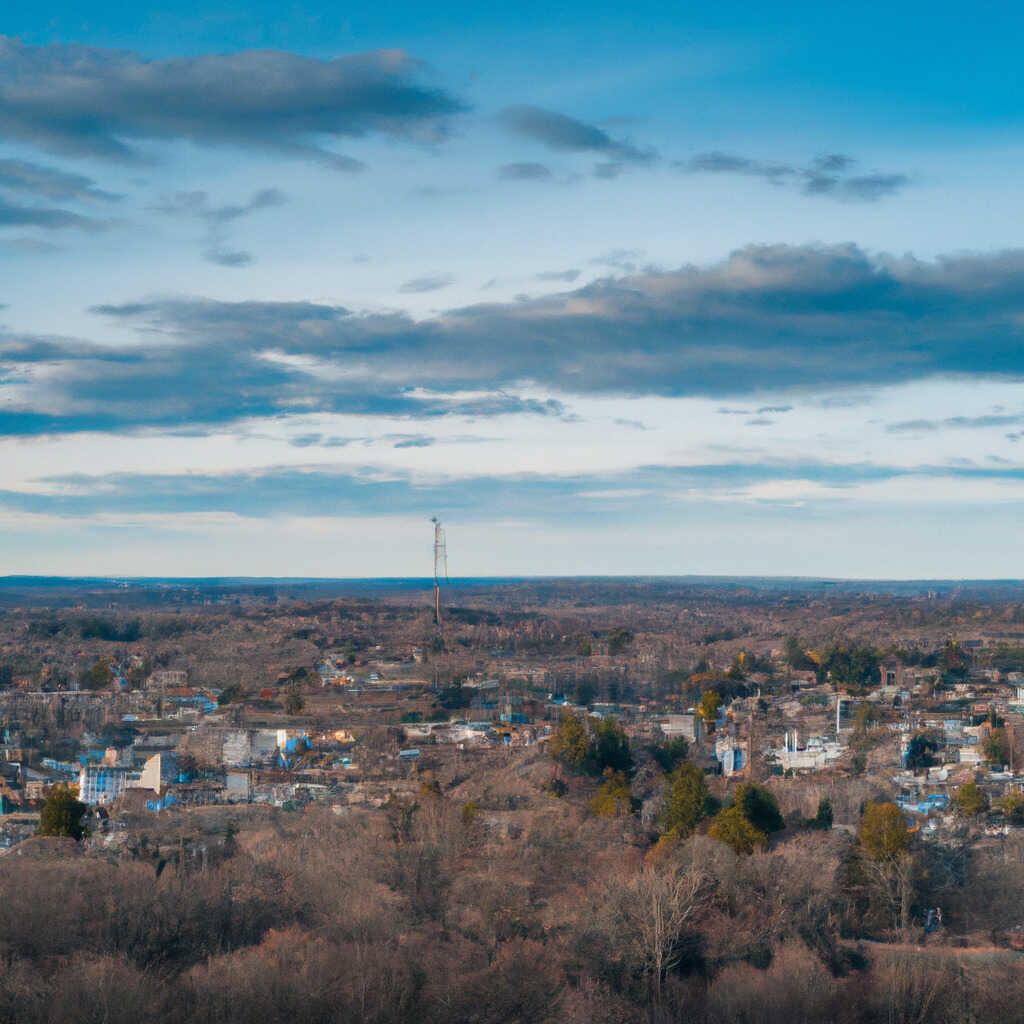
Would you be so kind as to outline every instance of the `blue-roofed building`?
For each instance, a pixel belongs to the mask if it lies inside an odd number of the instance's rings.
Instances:
[[[95,764],[82,765],[79,775],[79,800],[91,806],[102,806],[112,803],[122,795],[127,787],[129,772],[127,768],[117,765]]]

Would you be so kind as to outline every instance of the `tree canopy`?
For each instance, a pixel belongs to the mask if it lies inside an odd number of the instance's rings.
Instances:
[[[67,785],[57,785],[50,790],[40,816],[40,822],[37,834],[41,836],[68,837],[78,840],[84,835],[85,830],[81,820],[88,809],[86,804],[80,802]]]
[[[751,823],[739,806],[735,805],[720,812],[713,821],[708,831],[710,837],[727,844],[737,853],[752,854],[755,848],[767,845],[767,835]]]
[[[549,746],[549,751],[552,757],[567,767],[576,770],[581,769],[587,753],[588,743],[587,733],[583,724],[575,715],[569,714],[564,717],[552,736]]]
[[[681,837],[688,836],[696,826],[709,813],[709,792],[703,771],[691,761],[684,760],[675,768],[670,776],[661,821],[662,831]]]
[[[914,735],[909,741],[905,756],[905,766],[912,771],[922,770],[932,766],[936,763],[934,753],[939,749],[939,741],[936,735],[931,731],[925,730]]]
[[[999,808],[1015,827],[1019,827],[1024,826],[1024,794],[1019,790],[1015,790],[1007,794],[999,804]]]
[[[620,653],[627,647],[633,643],[634,635],[632,631],[627,628],[621,627],[612,630],[608,637],[608,651],[609,655],[614,656]]]
[[[605,780],[590,802],[590,811],[598,817],[610,817],[628,814],[632,813],[634,803],[626,775],[622,772],[613,772],[609,769],[606,773]]]
[[[894,861],[910,850],[911,835],[906,826],[902,812],[898,806],[890,802],[868,803],[862,815],[859,837],[861,851],[872,860],[885,862]]]
[[[696,714],[702,718],[708,724],[712,724],[717,721],[718,713],[718,709],[723,703],[722,697],[720,693],[714,690],[706,690],[703,694],[696,710]]]
[[[962,679],[966,677],[970,662],[969,653],[955,641],[948,641],[944,647],[939,657],[939,664],[943,671],[944,677],[951,679]]]
[[[674,770],[677,764],[686,759],[689,751],[689,744],[685,737],[679,736],[650,744],[646,750],[666,775]]]
[[[113,681],[112,661],[108,658],[100,658],[91,667],[83,672],[80,681],[82,688],[90,690],[98,690],[108,688]]]
[[[583,764],[584,769],[590,774],[597,777],[604,775],[607,770],[629,774],[633,768],[633,758],[628,738],[620,723],[615,719],[602,719],[594,726],[590,742],[587,748]]]
[[[790,667],[798,671],[816,671],[818,667],[817,663],[811,658],[802,642],[795,636],[789,636],[785,644],[786,660]]]
[[[954,796],[954,802],[958,810],[966,816],[975,817],[987,810],[989,806],[989,798],[975,782],[967,782],[958,789]]]
[[[853,643],[835,645],[826,652],[822,659],[821,670],[837,685],[853,690],[863,690],[876,680],[879,669],[879,657],[874,647]]]
[[[754,827],[761,832],[767,833],[783,829],[785,825],[776,797],[766,788],[755,783],[745,783],[738,786],[735,793],[734,804]]]

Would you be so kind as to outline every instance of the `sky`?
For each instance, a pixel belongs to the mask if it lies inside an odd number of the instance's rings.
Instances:
[[[1019,54],[1024,8],[1004,3],[871,5],[847,3],[374,5],[166,0],[162,4],[58,1],[6,11],[0,38],[0,573],[154,576],[424,576],[431,570],[432,515],[445,523],[452,575],[705,574],[884,578],[1024,578],[1019,536],[1024,488],[1024,105]]]

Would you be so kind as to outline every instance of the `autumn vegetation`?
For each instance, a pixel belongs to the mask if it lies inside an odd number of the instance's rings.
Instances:
[[[853,724],[849,764],[809,777],[779,778],[755,762],[738,782],[713,774],[706,749],[584,713],[595,701],[647,696],[699,714],[709,732],[733,698],[790,693],[790,672],[830,681],[853,695],[875,684],[881,659],[897,647],[904,664],[933,663],[939,687],[962,680],[971,656],[953,642],[920,652],[892,632],[947,636],[954,626],[1024,622],[1024,607],[945,597],[912,603],[845,595],[778,596],[743,590],[727,599],[711,588],[664,593],[652,582],[607,602],[608,583],[574,583],[568,594],[540,581],[518,587],[512,612],[501,595],[448,611],[445,641],[430,633],[429,612],[397,596],[389,603],[250,595],[239,606],[180,595],[181,609],[81,607],[0,617],[9,652],[0,663],[0,687],[64,688],[70,682],[111,694],[111,666],[138,652],[141,672],[187,666],[191,685],[218,685],[228,714],[250,709],[265,686],[291,721],[316,721],[326,698],[309,675],[328,651],[365,676],[377,641],[423,650],[422,674],[437,680],[438,712],[465,713],[469,674],[489,675],[493,650],[502,664],[546,664],[544,691],[568,697],[576,713],[551,712],[552,738],[525,748],[471,751],[447,774],[394,758],[399,719],[361,729],[359,751],[391,756],[387,799],[290,809],[253,805],[139,813],[115,809],[106,828],[84,815],[70,789],[50,792],[38,836],[0,855],[0,1024],[50,1024],[419,1022],[786,1024],[986,1024],[1019,1019],[1024,990],[1020,953],[1024,879],[1023,833],[984,834],[991,818],[1024,827],[1024,795],[1015,790],[993,799],[967,781],[955,789],[950,828],[940,843],[908,828],[889,775],[869,766],[885,731],[875,708],[865,706]],[[921,728],[908,749],[908,766],[923,771],[941,756],[938,736]],[[1013,760],[1011,736],[994,720],[984,753],[993,764]],[[1024,647],[984,653],[990,666],[1024,671]],[[924,921],[941,907],[942,929],[926,934]],[[25,713],[25,733],[51,727]],[[66,757],[56,741],[39,750]]]
[[[1009,839],[1000,850],[937,850],[919,842],[892,802],[867,799],[852,831],[832,830],[833,800],[819,796],[804,815],[793,803],[813,795],[781,780],[725,786],[699,769],[678,746],[658,758],[632,746],[613,719],[590,725],[566,716],[548,750],[532,749],[446,786],[424,773],[414,796],[394,796],[381,810],[216,809],[160,818],[127,819],[129,843],[117,856],[98,844],[52,853],[41,838],[0,859],[0,1021],[30,1024],[189,1020],[203,1024],[359,1022],[647,1022],[990,1022],[1013,1019],[1024,978],[1014,951],[996,946],[1024,898],[1024,843]],[[942,905],[947,929],[938,940],[923,935],[923,913],[933,903]],[[62,792],[50,802],[57,835],[76,812]],[[649,821],[643,820],[640,796],[652,788],[658,795]],[[983,957],[957,949],[967,938],[990,951]],[[844,809],[853,794],[833,792]]]

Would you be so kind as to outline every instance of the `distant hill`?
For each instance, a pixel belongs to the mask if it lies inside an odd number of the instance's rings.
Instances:
[[[984,600],[1024,600],[1024,580],[853,580],[795,577],[675,576],[583,576],[575,577],[458,577],[444,583],[444,590],[496,597],[500,595],[538,603],[584,600],[605,603],[651,600],[684,600],[702,596],[787,596],[804,599],[826,594]],[[168,603],[184,605],[235,600],[321,600],[334,597],[387,596],[430,592],[432,578],[307,578],[212,577],[204,578],[146,577],[77,577],[12,575],[0,577],[0,606],[37,605],[64,607],[72,605],[141,607]]]

